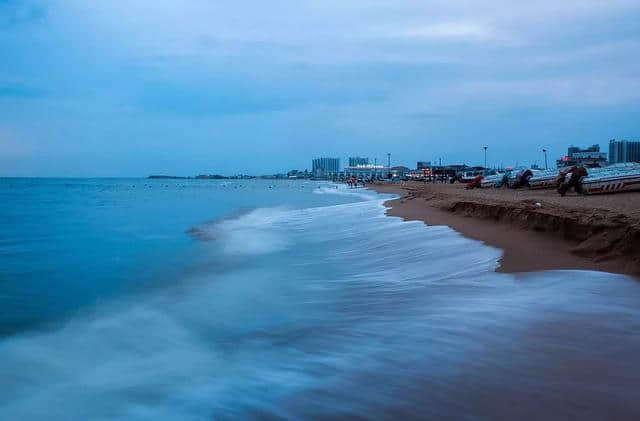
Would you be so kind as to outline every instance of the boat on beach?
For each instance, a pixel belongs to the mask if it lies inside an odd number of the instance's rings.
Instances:
[[[599,168],[591,168],[587,169],[588,175],[582,178],[580,182],[583,188],[584,194],[593,194],[608,193],[640,190],[640,163],[621,163]],[[529,169],[533,175],[528,180],[529,188],[535,190],[557,188],[558,177],[561,170],[545,170]],[[482,188],[500,187],[506,182],[510,188],[515,188],[519,175],[526,169],[520,168],[511,171],[505,174],[499,174],[489,175],[484,178],[481,183]]]
[[[531,189],[542,189],[555,188],[557,179],[559,174],[559,170],[543,170],[536,173],[529,179],[529,184]]]
[[[477,170],[473,171],[468,171],[461,173],[458,177],[458,181],[462,183],[470,183],[474,181],[478,176],[483,174],[483,171]]]
[[[599,168],[591,168],[587,169],[588,175],[582,178],[581,182],[583,189],[586,194],[594,194],[625,191],[640,190],[640,163],[621,163]],[[559,174],[559,170],[546,170],[535,173],[529,180],[530,189],[548,189],[557,187],[557,181]]]
[[[636,163],[623,163],[597,169],[589,169],[589,175],[581,180],[582,187],[586,194],[594,194],[609,193],[640,190],[640,164]]]
[[[484,178],[481,182],[481,187],[484,188],[492,188],[498,186],[501,181],[505,175],[504,173],[499,173],[497,174],[489,175]]]

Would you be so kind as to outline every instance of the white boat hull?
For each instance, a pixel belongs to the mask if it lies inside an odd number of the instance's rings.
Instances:
[[[582,181],[583,190],[588,194],[598,194],[619,192],[640,190],[640,173],[627,174],[627,175],[614,177],[600,177],[590,180],[588,176]]]

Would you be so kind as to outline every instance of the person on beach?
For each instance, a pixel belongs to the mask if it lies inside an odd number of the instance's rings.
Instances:
[[[556,188],[559,188],[566,180],[567,175],[577,168],[577,166],[570,166],[572,167],[567,167],[560,169],[558,175],[556,179]]]
[[[574,166],[568,174],[565,174],[564,182],[562,182],[558,188],[558,191],[562,197],[573,187],[575,192],[579,194],[584,194],[581,181],[584,176],[585,178],[588,174],[587,170],[581,166]],[[566,181],[566,176],[570,177],[568,181]]]
[[[533,176],[533,172],[529,169],[528,169],[521,171],[517,176],[516,180],[513,186],[514,189],[518,189],[527,186],[525,187],[530,187],[529,183],[529,179]]]
[[[495,184],[495,188],[497,188],[508,187],[509,179],[509,177],[511,173],[511,171],[506,171],[508,172],[505,172],[501,179],[497,182]]]

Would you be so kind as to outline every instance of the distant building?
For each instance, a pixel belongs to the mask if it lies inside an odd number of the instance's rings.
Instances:
[[[443,178],[455,177],[469,171],[477,167],[470,167],[464,164],[453,164],[451,165],[434,165],[432,168],[432,176],[436,178],[445,177]]]
[[[301,171],[303,170],[290,170],[287,174],[288,178],[292,179],[296,179],[309,178],[309,174],[307,170]]]
[[[476,169],[484,169],[481,167],[472,167],[468,166],[465,164],[450,164],[452,165],[442,166],[438,166],[438,168],[443,169],[446,171],[462,172],[471,170]]]
[[[431,162],[429,161],[418,161],[417,164],[417,170],[431,169]]]
[[[381,165],[360,165],[356,166],[351,166],[345,167],[343,174],[346,178],[352,177],[356,177],[360,179],[366,180],[379,179],[384,179],[388,177],[389,172],[389,168],[385,166]]]
[[[409,175],[410,171],[411,170],[407,167],[403,166],[395,166],[390,168],[390,172],[394,178],[395,177],[405,178]]]
[[[609,143],[609,160],[610,164],[630,162],[640,162],[640,141],[636,141],[618,140],[612,139]]]
[[[596,144],[593,145],[585,149],[582,149],[578,147],[571,145],[568,149],[568,151],[567,156],[571,158],[575,153],[594,152],[600,152],[600,146]]]
[[[431,168],[426,167],[422,169],[410,170],[407,176],[408,178],[413,179],[423,180],[423,179],[431,177]]]
[[[340,169],[340,158],[317,158],[312,160],[312,172],[315,177],[335,176],[339,173]]]
[[[349,163],[349,167],[365,166],[369,165],[369,158],[355,157],[349,157],[348,161]]]
[[[600,152],[600,145],[593,145],[585,149],[578,148],[572,145],[568,148],[566,156],[556,162],[559,169],[567,166],[580,165],[591,168],[598,167],[603,167],[607,165],[607,154],[603,152]]]

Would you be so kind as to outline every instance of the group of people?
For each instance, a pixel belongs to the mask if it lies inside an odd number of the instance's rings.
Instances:
[[[350,188],[357,188],[361,184],[362,187],[366,186],[365,185],[364,181],[359,181],[357,177],[353,176],[349,177],[348,177],[346,181]]]
[[[579,194],[584,194],[581,182],[582,178],[588,175],[586,168],[579,166],[574,166],[561,169],[556,180],[557,191],[563,196],[572,188]]]
[[[558,193],[563,197],[572,187],[577,194],[585,194],[581,182],[582,178],[588,175],[587,169],[582,166],[573,166],[561,169],[556,180],[556,185]],[[526,187],[530,187],[529,180],[533,176],[533,172],[529,168],[519,172],[516,176],[515,181],[509,186],[515,189]],[[480,188],[484,177],[483,175],[477,175],[472,181],[467,184],[466,189]],[[509,185],[509,173],[505,173],[501,180],[494,185],[498,188]]]

